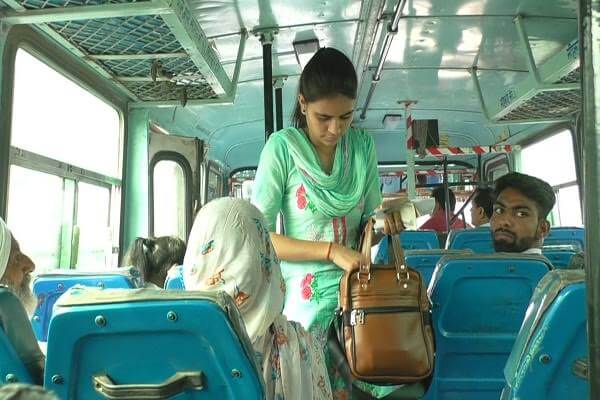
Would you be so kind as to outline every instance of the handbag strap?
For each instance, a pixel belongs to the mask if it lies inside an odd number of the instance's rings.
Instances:
[[[361,286],[365,287],[371,279],[371,247],[373,235],[373,230],[374,224],[373,219],[369,218],[363,232],[361,247],[361,261],[358,274],[357,275]],[[399,235],[387,235],[388,241],[391,241],[391,246],[388,246],[388,252],[390,249],[393,260],[389,262],[393,264],[396,270],[396,277],[398,282],[403,284],[406,289],[410,277],[406,265],[404,253],[400,242]]]

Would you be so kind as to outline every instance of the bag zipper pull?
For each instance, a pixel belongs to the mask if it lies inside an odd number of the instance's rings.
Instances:
[[[360,324],[360,325],[364,324],[364,310],[360,310],[354,309],[351,311],[350,318],[350,324],[353,326]]]

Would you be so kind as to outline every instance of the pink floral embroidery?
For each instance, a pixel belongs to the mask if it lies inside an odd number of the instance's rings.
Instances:
[[[306,198],[306,193],[303,184],[297,189],[296,195],[297,199],[297,205],[299,209],[304,210],[307,206],[308,202]]]
[[[312,288],[309,286],[304,286],[306,287],[302,287],[302,292],[301,292],[303,300],[309,300],[311,299],[313,295]]]
[[[308,273],[301,282],[301,297],[305,300],[313,300],[318,301],[320,297],[318,291],[317,284],[314,274]]]

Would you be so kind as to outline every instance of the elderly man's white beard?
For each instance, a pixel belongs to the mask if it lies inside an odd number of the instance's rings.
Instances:
[[[25,309],[27,313],[30,318],[32,316],[36,306],[37,305],[33,294],[30,287],[31,275],[27,274],[26,273],[20,286],[16,286],[10,282],[9,282],[4,279],[0,280],[0,283],[5,285],[19,298]]]

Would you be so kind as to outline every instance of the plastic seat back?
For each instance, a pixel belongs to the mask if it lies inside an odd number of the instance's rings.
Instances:
[[[552,227],[549,234],[544,240],[544,246],[555,245],[572,245],[576,246],[578,250],[583,251],[585,248],[585,232],[584,228],[576,227]]]
[[[523,320],[532,293],[538,282],[552,267],[544,256],[500,253],[493,255],[477,254],[466,256],[446,256],[439,261],[429,287],[429,293],[433,304],[432,313],[436,344],[436,356],[433,382],[425,399],[498,400],[504,384],[503,369]]]
[[[0,327],[0,385],[19,382],[22,383],[35,383],[19,356],[16,352],[14,347],[6,335],[4,327]],[[3,286],[0,290],[0,307],[8,314],[18,312],[22,312],[22,309],[13,307],[15,301],[20,301],[13,298],[15,296]],[[27,317],[23,311],[22,318],[18,318],[27,321]],[[7,319],[9,324],[11,320],[17,320],[11,316]]]
[[[570,267],[572,257],[580,251],[578,246],[572,245],[549,245],[542,248],[543,255],[547,257],[555,268],[565,269]]]
[[[170,269],[166,279],[164,288],[170,290],[185,290],[185,287],[183,277],[183,265],[178,265],[180,266],[175,266]]]
[[[33,283],[33,292],[37,299],[37,305],[32,318],[32,325],[38,341],[47,341],[48,329],[53,312],[53,308],[58,298],[70,288],[76,285],[101,288],[133,288],[142,286],[139,271],[133,268],[121,268],[116,270],[97,272],[84,272],[64,270],[58,270],[39,275],[35,279]]]
[[[423,250],[440,249],[439,242],[436,232],[431,230],[420,230],[418,231],[401,231],[400,238],[403,250]],[[377,263],[388,263],[388,241],[384,238],[380,242],[378,251],[374,261]]]
[[[44,386],[56,392],[61,399],[127,399],[133,384],[140,398],[209,399],[262,399],[264,395],[261,376],[255,361],[255,355],[236,307],[231,298],[220,292],[171,291],[147,289],[119,290],[105,290],[73,288],[57,302],[55,315],[50,326]],[[163,397],[149,397],[159,393]]]
[[[451,231],[448,237],[446,248],[450,249],[461,250],[468,249],[478,254],[490,254],[495,253],[491,233],[489,227],[484,227],[482,228],[468,229]]]
[[[468,250],[458,250],[436,249],[430,250],[407,250],[405,253],[406,264],[420,272],[422,276],[426,286],[428,286],[434,271],[436,265],[441,258],[446,255],[461,255],[472,254],[472,252]]]
[[[522,326],[504,371],[506,380],[506,385],[502,395],[503,399],[509,400],[523,399],[532,400],[589,399],[589,387],[584,371],[587,367],[588,354],[587,337],[587,316],[585,274],[583,270],[555,270],[545,276],[536,289],[527,312],[527,317]]]

